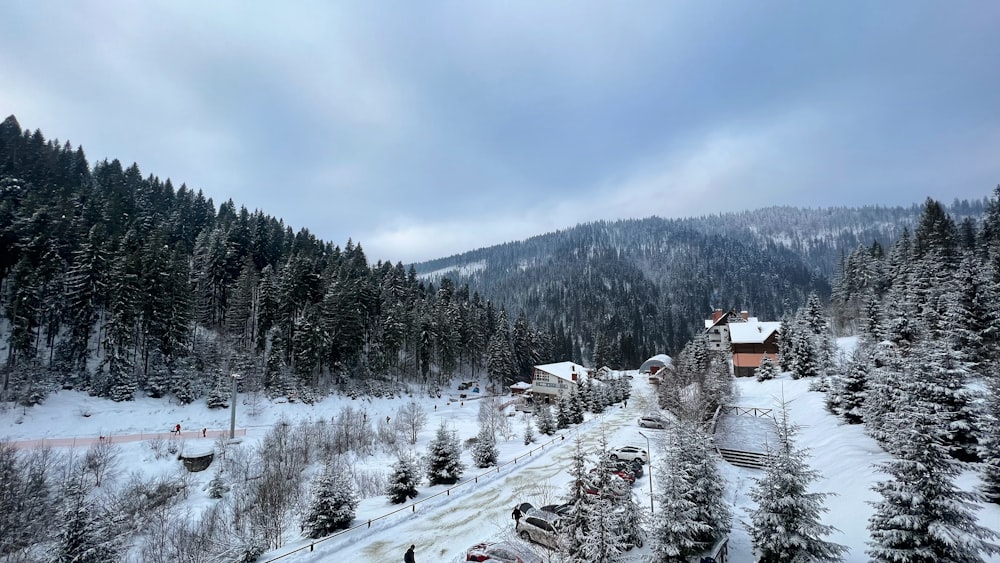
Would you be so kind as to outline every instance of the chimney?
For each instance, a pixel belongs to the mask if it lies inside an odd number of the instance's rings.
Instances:
[[[712,322],[714,323],[718,321],[723,315],[723,310],[721,309],[715,309],[712,315]]]
[[[746,310],[742,310],[740,313],[740,315],[743,320],[743,321],[747,321],[749,316],[748,311]]]
[[[575,368],[575,366],[574,365],[571,369],[571,380],[575,382],[578,378]]]

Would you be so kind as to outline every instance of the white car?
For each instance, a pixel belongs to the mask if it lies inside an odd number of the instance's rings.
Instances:
[[[519,537],[525,540],[540,544],[551,549],[558,549],[558,525],[560,517],[556,514],[530,508],[516,523],[515,529]]]
[[[611,449],[609,453],[612,460],[624,460],[629,461],[634,460],[638,460],[643,463],[648,463],[648,454],[645,450],[635,446],[623,446]]]

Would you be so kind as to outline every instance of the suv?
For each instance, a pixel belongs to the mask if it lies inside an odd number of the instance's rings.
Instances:
[[[558,549],[558,526],[560,518],[557,514],[530,508],[517,522],[515,529],[517,533],[522,539],[534,542],[552,549]]]
[[[624,460],[629,461],[634,460],[638,460],[644,463],[648,463],[648,455],[646,451],[636,446],[623,446],[611,449],[609,453],[612,460]]]
[[[666,420],[661,417],[653,415],[645,416],[638,419],[638,426],[645,428],[652,428],[661,429],[665,428],[666,424]]]

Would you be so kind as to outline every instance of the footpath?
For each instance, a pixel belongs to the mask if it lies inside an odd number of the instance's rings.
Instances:
[[[16,449],[31,449],[47,447],[88,447],[96,444],[109,443],[124,443],[155,440],[195,439],[207,441],[229,436],[230,430],[216,430],[204,429],[198,430],[175,432],[164,432],[129,434],[120,434],[100,436],[32,439],[8,442]],[[234,436],[243,437],[247,435],[247,428],[235,429]]]

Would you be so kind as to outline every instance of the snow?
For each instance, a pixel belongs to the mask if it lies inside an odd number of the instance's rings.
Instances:
[[[610,447],[632,444],[645,448],[649,436],[654,488],[657,482],[660,430],[638,428],[636,418],[656,410],[655,386],[636,376],[627,409],[617,405],[552,438],[535,432],[535,444],[524,446],[522,414],[510,418],[514,436],[507,440],[499,437],[500,468],[475,469],[469,450],[462,450],[468,470],[457,485],[419,486],[419,497],[402,505],[391,505],[384,496],[360,500],[353,529],[316,543],[300,535],[297,522],[290,522],[283,547],[263,555],[260,562],[280,557],[282,562],[360,561],[369,562],[400,561],[408,545],[415,544],[419,563],[462,561],[467,548],[481,542],[520,541],[515,537],[510,511],[515,504],[526,501],[538,506],[559,502],[568,481],[574,442],[579,439],[585,451],[594,452],[603,431]],[[783,374],[771,381],[738,378],[739,406],[776,409],[785,400],[791,421],[801,427],[796,446],[810,450],[811,466],[822,474],[813,484],[815,492],[837,493],[826,499],[824,521],[840,530],[826,539],[849,546],[846,562],[866,562],[867,521],[877,496],[870,487],[884,477],[873,466],[891,459],[858,425],[844,424],[825,410],[821,393],[808,390],[810,379],[794,380]],[[211,432],[228,434],[230,409],[209,410],[203,403],[181,406],[160,398],[115,404],[79,393],[62,391],[48,398],[44,404],[33,408],[5,407],[0,413],[0,438],[8,440],[76,438],[79,447],[105,436],[164,434],[179,423],[184,428],[183,451],[200,453],[210,451],[217,440]],[[399,408],[414,399],[422,404],[429,418],[413,450],[422,455],[442,420],[463,441],[478,434],[478,399],[461,400],[413,395],[392,399],[355,399],[333,396],[315,405],[261,401],[249,406],[244,396],[237,406],[237,427],[247,429],[240,448],[257,443],[278,420],[296,421],[334,417],[346,405],[374,417],[395,416]],[[729,541],[730,563],[753,562],[749,537],[743,525],[754,505],[747,495],[761,472],[720,463],[728,484],[727,497],[734,509],[734,525]],[[177,474],[184,471],[176,458],[157,459],[148,441],[129,442],[119,440],[120,480],[134,471],[144,475]],[[764,419],[720,419],[719,441],[755,450],[771,437]],[[185,507],[195,513],[214,502],[203,493],[214,471],[191,474],[192,492]],[[977,514],[981,524],[1000,533],[1000,506],[985,504]],[[632,491],[640,507],[650,507],[649,477],[638,480]],[[387,472],[394,457],[383,454],[358,462],[367,469]],[[963,475],[958,485],[970,490],[978,486],[978,476],[971,470]],[[629,561],[640,561],[650,552],[648,546],[628,552]],[[855,341],[848,339],[839,343],[847,352]],[[531,544],[530,548],[545,556],[543,549]],[[202,439],[201,428],[207,428],[210,436]]]

